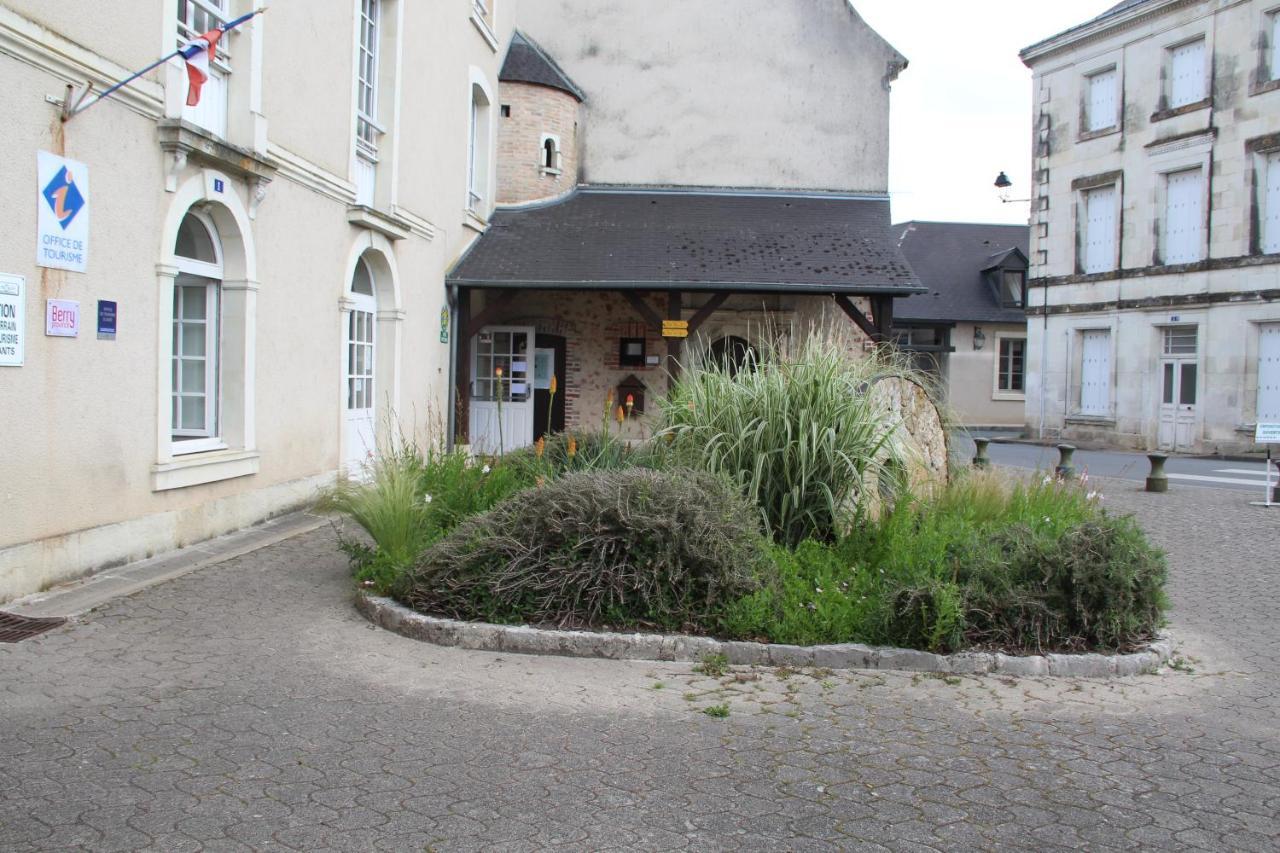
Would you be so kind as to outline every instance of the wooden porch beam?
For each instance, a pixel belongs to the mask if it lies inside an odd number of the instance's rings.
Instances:
[[[454,342],[457,362],[455,366],[455,434],[454,439],[456,443],[464,445],[469,443],[469,427],[471,372],[471,335],[467,331],[470,327],[471,288],[460,287],[458,291],[458,302],[455,308],[456,318],[454,334],[461,337]]]
[[[873,321],[882,341],[888,341],[892,339],[894,297],[886,295],[872,296]]]
[[[651,330],[660,332],[663,325],[662,319],[648,304],[641,296],[633,291],[619,291]]]
[[[704,322],[727,301],[731,294],[727,292],[715,293],[688,321],[688,333],[692,336]]]
[[[882,340],[878,330],[856,305],[844,294],[834,294],[834,299],[836,303],[849,317],[861,331],[874,341]]]
[[[499,291],[498,297],[488,301],[483,311],[477,315],[466,325],[464,334],[467,341],[479,333],[484,326],[489,325],[507,308],[517,295],[518,291],[514,290]]]
[[[683,339],[676,337],[667,337],[668,370],[668,392],[672,391],[680,373],[680,362],[683,351]],[[678,291],[668,291],[667,320],[682,320],[682,293]]]

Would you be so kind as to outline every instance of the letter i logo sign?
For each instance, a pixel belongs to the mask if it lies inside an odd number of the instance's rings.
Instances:
[[[84,198],[74,183],[72,173],[63,165],[43,190],[43,195],[61,226],[65,230],[84,206]]]

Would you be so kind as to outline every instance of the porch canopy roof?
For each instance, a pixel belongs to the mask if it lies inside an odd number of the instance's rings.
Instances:
[[[926,292],[892,239],[888,199],[884,196],[785,192],[585,186],[554,202],[496,209],[485,232],[453,268],[447,283],[469,288],[781,293],[900,296]]]

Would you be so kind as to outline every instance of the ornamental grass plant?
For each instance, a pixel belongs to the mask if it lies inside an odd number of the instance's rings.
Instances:
[[[802,338],[792,353],[778,346],[749,351],[741,367],[714,359],[707,352],[689,360],[666,399],[660,400],[657,439],[670,443],[670,454],[680,464],[730,478],[756,506],[775,541],[793,547],[807,539],[830,541],[848,530],[855,517],[864,482],[877,482],[879,469],[901,470],[907,462],[895,446],[895,423],[870,401],[867,392],[873,380],[896,368],[875,357],[852,357],[840,336],[815,332]]]

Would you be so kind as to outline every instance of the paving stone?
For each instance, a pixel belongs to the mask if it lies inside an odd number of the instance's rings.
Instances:
[[[373,626],[353,610],[350,575],[327,527],[115,600],[55,632],[0,649],[0,850],[495,849],[975,849],[1044,847],[1280,848],[1280,623],[1280,590],[1270,576],[1276,516],[1245,507],[1238,493],[1186,488],[1151,497],[1130,483],[1103,485],[1111,512],[1133,512],[1170,559],[1171,632],[1179,667],[1112,680],[1048,676],[1046,658],[991,656],[992,674],[955,679],[890,667],[936,663],[934,656],[888,659],[879,671],[824,672],[846,647],[778,652],[791,672],[756,666],[764,649],[749,643],[725,647],[735,669],[718,679],[691,670],[708,645],[651,640],[669,662],[539,657],[511,653],[519,646],[561,655],[574,632],[536,639],[536,632],[506,626],[498,651],[426,645]],[[980,655],[951,661],[939,675],[983,668]],[[1139,655],[1114,664],[1124,677],[1150,660]],[[701,710],[722,703],[730,716],[714,720]],[[419,630],[445,641],[457,636],[433,625]],[[1080,672],[1110,667],[1085,658]]]

